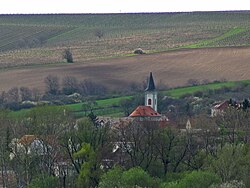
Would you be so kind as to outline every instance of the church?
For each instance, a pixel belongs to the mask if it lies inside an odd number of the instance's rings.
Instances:
[[[145,104],[143,105],[138,106],[129,116],[130,117],[136,119],[134,120],[143,121],[160,121],[164,118],[163,117],[160,113],[157,112],[157,91],[155,85],[153,75],[151,71],[148,79],[147,82],[147,87],[145,90]]]

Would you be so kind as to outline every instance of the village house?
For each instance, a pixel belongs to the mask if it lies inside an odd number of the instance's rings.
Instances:
[[[215,117],[219,115],[223,115],[224,112],[225,114],[225,110],[230,107],[230,106],[235,108],[238,109],[244,109],[249,108],[249,101],[250,100],[246,99],[242,102],[240,102],[230,99],[231,100],[227,100],[220,103],[216,103],[212,106],[211,111],[211,117]]]
[[[43,160],[36,162],[45,163],[43,164],[39,164],[45,166],[51,170],[54,175],[58,176],[58,177],[65,173],[69,173],[65,171],[68,170],[69,163],[69,159],[62,154],[61,151],[61,147],[58,141],[55,137],[49,135],[47,136],[25,135],[18,139],[16,138],[11,141],[10,146],[12,152],[10,154],[10,160],[18,159],[16,160],[18,160],[23,157],[32,156],[36,156],[42,158]],[[49,160],[47,162],[47,159],[51,159]],[[37,157],[36,160],[38,159]]]
[[[224,114],[222,113],[226,110],[225,109],[229,107],[229,101],[222,101],[224,102],[214,104],[214,106],[212,106],[211,111],[211,117],[215,117],[219,115]]]
[[[145,90],[145,105],[141,105],[136,108],[129,116],[131,118],[132,118],[137,121],[159,121],[164,122],[168,121],[168,118],[162,115],[158,112],[157,111],[158,100],[157,97],[157,91],[155,86],[154,79],[152,73],[151,71],[149,76],[147,84],[147,88]]]

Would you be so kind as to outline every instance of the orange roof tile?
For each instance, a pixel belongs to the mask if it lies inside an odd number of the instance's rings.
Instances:
[[[35,135],[26,135],[22,136],[18,142],[19,143],[24,145],[29,144],[30,144],[35,140],[42,140],[46,141],[51,144],[55,143],[55,139],[53,135],[52,137],[51,135],[39,137]]]
[[[229,101],[224,101],[224,102],[217,104],[214,106],[212,107],[215,109],[221,110],[226,109],[229,105]]]
[[[149,106],[138,106],[130,115],[130,117],[160,117],[161,115],[152,108]]]
[[[19,141],[18,142],[18,143],[23,144],[29,144],[33,142],[33,141],[37,139],[37,136],[33,135],[23,135],[25,136],[21,137]]]

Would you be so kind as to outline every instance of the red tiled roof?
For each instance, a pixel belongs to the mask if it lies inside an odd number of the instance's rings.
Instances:
[[[222,110],[226,109],[229,105],[229,102],[228,101],[224,101],[224,102],[217,104],[214,106],[212,107],[215,109]]]
[[[18,143],[25,145],[30,144],[35,140],[43,140],[51,144],[55,143],[55,139],[54,137],[49,135],[50,136],[45,136],[39,137],[35,135],[26,135],[22,136],[19,140]]]
[[[18,142],[18,143],[23,144],[29,144],[33,142],[33,141],[37,139],[37,136],[33,135],[23,135],[25,136],[21,137],[19,141]]]
[[[152,108],[149,106],[138,106],[130,115],[130,117],[160,117],[161,115]]]

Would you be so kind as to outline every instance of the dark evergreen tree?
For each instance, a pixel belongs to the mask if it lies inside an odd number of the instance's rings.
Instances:
[[[92,109],[90,113],[88,116],[93,124],[97,127],[99,126],[99,122],[97,117],[94,113]]]
[[[63,58],[67,60],[67,63],[73,63],[73,56],[71,51],[68,47],[68,49],[65,49],[63,53]]]
[[[243,100],[242,106],[243,110],[247,110],[250,106],[249,100],[248,99],[244,99],[244,102]]]

